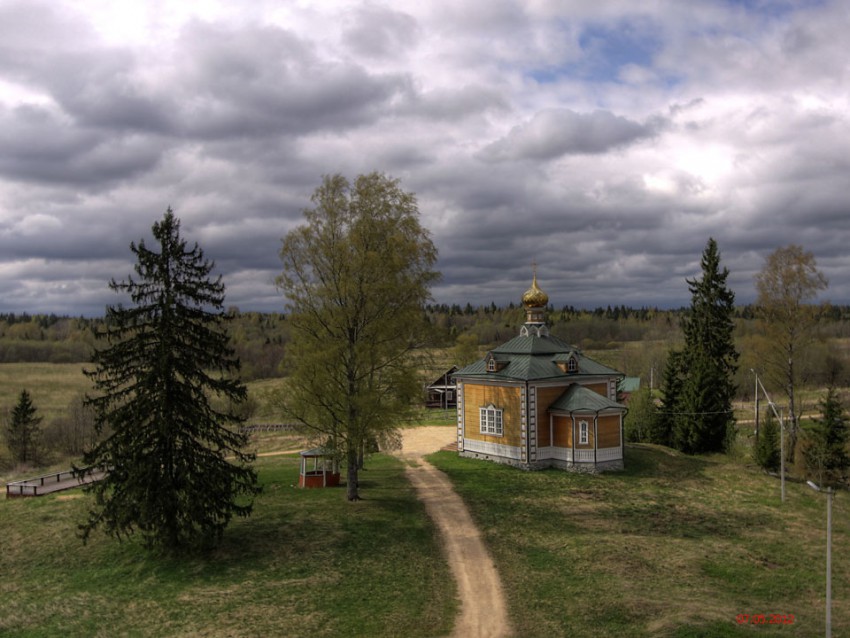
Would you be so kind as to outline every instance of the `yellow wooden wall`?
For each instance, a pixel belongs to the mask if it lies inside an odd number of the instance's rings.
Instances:
[[[572,426],[571,419],[566,416],[555,415],[553,423],[553,445],[560,447],[572,447]]]
[[[569,386],[565,385],[566,386],[537,388],[536,395],[538,446],[545,447],[550,445],[550,440],[549,415],[548,410],[551,404],[559,398]]]
[[[608,395],[608,387],[606,382],[602,382],[604,383],[592,384],[585,386],[588,389],[593,391],[602,396],[607,397]]]
[[[618,415],[599,416],[597,427],[598,429],[599,443],[598,448],[620,447],[620,423]],[[572,422],[570,416],[555,415],[553,423],[553,445],[559,447],[572,447]],[[579,434],[579,421],[586,420],[589,426],[588,433],[588,444],[576,444],[576,449],[592,449],[594,440],[593,415],[576,415],[575,420],[576,424],[575,431],[578,440]],[[548,441],[548,431],[546,437]]]
[[[521,446],[521,392],[518,386],[505,387],[470,383],[464,383],[464,410],[465,436],[471,439],[514,446]],[[536,395],[538,446],[545,447],[552,445],[560,447],[572,447],[572,422],[569,416],[554,415],[553,438],[550,442],[549,415],[548,410],[551,404],[561,396],[568,386],[537,388]],[[599,416],[598,424],[599,448],[616,447],[620,445],[620,417],[617,415]],[[504,436],[485,435],[480,433],[479,408],[488,406],[492,403],[495,407],[503,410]],[[576,434],[578,438],[578,421],[583,419],[589,422],[589,435],[588,444],[575,446],[581,449],[592,449],[594,440],[593,415],[580,416],[576,415]],[[607,385],[603,383],[585,386],[604,396],[607,390]]]
[[[464,383],[464,409],[465,437],[472,439],[514,446],[521,446],[521,422],[520,401],[521,395],[519,387],[504,387]],[[495,407],[503,410],[503,436],[484,435],[480,433],[480,408],[488,406],[492,403]]]
[[[619,415],[608,415],[606,416],[600,416],[598,422],[599,448],[617,447],[621,445],[620,436],[620,419]]]

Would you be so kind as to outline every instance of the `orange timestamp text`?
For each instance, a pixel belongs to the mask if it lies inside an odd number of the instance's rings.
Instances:
[[[796,617],[792,614],[780,614],[776,613],[764,614],[757,614],[741,613],[736,616],[736,620],[738,624],[774,625],[781,624],[787,625],[794,624]]]

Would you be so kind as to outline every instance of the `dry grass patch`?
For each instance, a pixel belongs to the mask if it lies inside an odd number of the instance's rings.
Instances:
[[[44,417],[44,423],[64,414],[69,404],[78,396],[91,388],[90,380],[82,373],[84,365],[79,363],[60,364],[48,363],[15,363],[11,364],[0,364],[0,409],[13,409],[22,389],[28,390],[32,398],[33,404],[38,411],[37,415]]]

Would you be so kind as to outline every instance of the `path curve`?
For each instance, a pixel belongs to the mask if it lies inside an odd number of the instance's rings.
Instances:
[[[424,460],[423,455],[432,453],[453,442],[457,432],[454,428],[438,426],[402,429],[403,439],[401,457],[407,461],[406,473],[440,532],[448,561],[457,584],[461,607],[452,636],[457,637],[503,638],[512,635],[500,578],[480,533],[462,499],[458,496],[446,475]]]

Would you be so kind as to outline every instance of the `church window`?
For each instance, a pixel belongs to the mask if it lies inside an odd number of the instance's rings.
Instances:
[[[499,436],[503,436],[503,410],[497,408],[492,404],[488,406],[480,408],[480,433]]]
[[[589,425],[587,421],[579,421],[579,444],[588,444],[589,440]]]
[[[577,362],[575,358],[571,357],[568,361],[567,366],[567,372],[572,373],[573,373],[577,372],[578,368],[578,366]]]
[[[492,358],[488,360],[487,367],[488,372],[495,372],[496,370],[496,364],[495,359]]]

